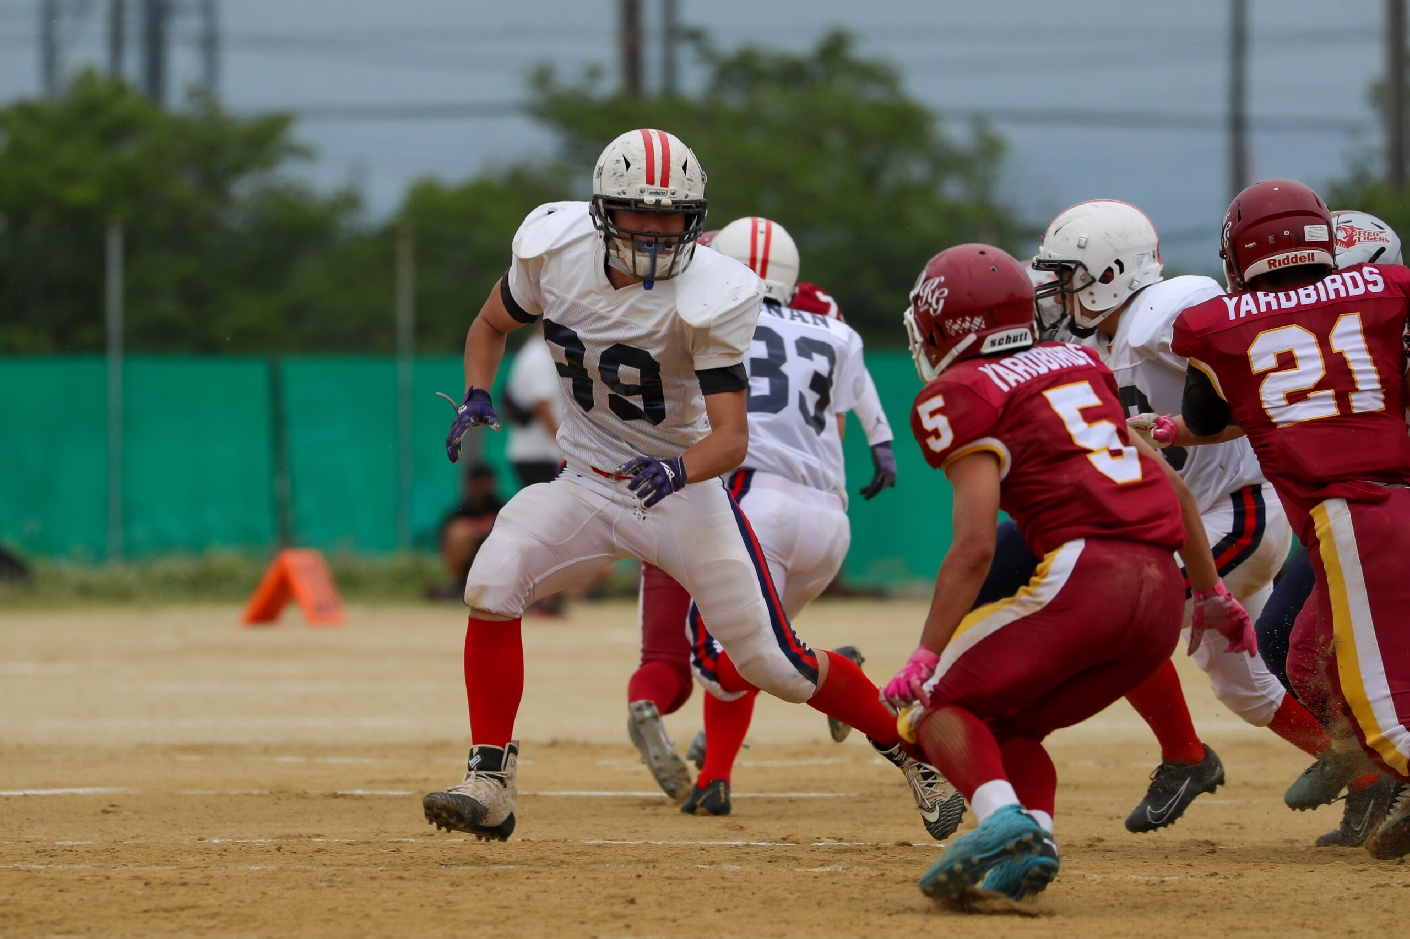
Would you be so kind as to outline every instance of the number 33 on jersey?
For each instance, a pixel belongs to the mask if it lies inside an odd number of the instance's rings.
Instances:
[[[1041,556],[1070,540],[1092,537],[1119,538],[1178,547],[1184,540],[1178,503],[1160,467],[1137,452],[1128,439],[1114,378],[1092,351],[1071,343],[1043,343],[1012,356],[965,359],[947,369],[919,393],[912,414],[912,429],[930,466],[942,469],[969,453],[990,452],[998,459],[1002,482],[1001,507],[1016,520],[1031,550]]]

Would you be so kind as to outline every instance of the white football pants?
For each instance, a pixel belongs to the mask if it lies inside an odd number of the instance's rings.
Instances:
[[[1273,590],[1273,580],[1289,553],[1293,536],[1281,503],[1271,486],[1267,484],[1243,488],[1219,501],[1201,517],[1217,564],[1228,591],[1243,604],[1252,620],[1256,621]],[[1252,726],[1264,727],[1272,720],[1287,692],[1283,685],[1273,676],[1260,656],[1225,652],[1226,638],[1209,629],[1192,658],[1209,677],[1215,698]],[[1181,649],[1188,647],[1192,601],[1187,603]]]
[[[646,510],[624,481],[570,463],[555,481],[529,486],[515,495],[497,517],[494,528],[478,552],[467,579],[464,602],[474,610],[516,618],[538,598],[553,594],[620,558],[635,558],[658,566],[682,585],[691,595],[742,676],[757,687],[789,702],[806,702],[816,691],[817,659],[793,631],[769,577],[764,555],[745,517],[718,478],[690,484]]]

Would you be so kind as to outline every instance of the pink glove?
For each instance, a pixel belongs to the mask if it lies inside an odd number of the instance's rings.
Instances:
[[[1127,422],[1129,430],[1138,434],[1150,444],[1154,449],[1163,450],[1173,445],[1178,435],[1178,429],[1173,419],[1169,416],[1144,413],[1135,417],[1129,418]]]
[[[929,702],[923,686],[933,675],[941,656],[922,644],[913,652],[905,665],[886,685],[881,692],[881,702],[894,714],[904,707],[915,702],[928,706]]]
[[[1257,642],[1253,624],[1246,610],[1228,591],[1221,580],[1210,590],[1194,591],[1192,595],[1194,601],[1190,642],[1187,653],[1192,654],[1203,639],[1203,631],[1213,629],[1229,641],[1224,652],[1247,652],[1250,656],[1257,655]]]

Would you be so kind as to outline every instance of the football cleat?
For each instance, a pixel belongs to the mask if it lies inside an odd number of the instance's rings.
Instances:
[[[848,725],[830,716],[827,718],[830,733],[832,740],[837,743],[843,743],[848,737],[852,728]],[[850,660],[860,667],[864,664],[865,658],[855,646],[846,645],[832,650],[837,654]]]
[[[1375,858],[1388,860],[1402,857],[1410,853],[1410,784],[1401,784],[1397,785],[1396,795],[1384,820],[1366,842],[1367,851]]]
[[[1363,789],[1347,791],[1342,819],[1339,828],[1317,837],[1315,844],[1320,847],[1361,847],[1385,817],[1395,794],[1396,782],[1388,777],[1382,777]]]
[[[703,770],[706,757],[706,733],[702,727],[693,738],[687,752],[686,758],[695,765],[698,772]]]
[[[671,740],[667,737],[661,717],[655,704],[647,699],[629,703],[628,735],[641,755],[641,762],[647,766],[660,787],[674,801],[679,802],[687,797],[692,787],[692,780],[685,763],[677,753]]]
[[[1301,811],[1312,809],[1329,804],[1357,777],[1375,768],[1360,750],[1340,752],[1333,748],[1328,748],[1318,755],[1317,761],[1308,767],[1288,789],[1285,795],[1285,802],[1290,809]]]
[[[445,790],[427,794],[423,799],[423,811],[428,822],[441,829],[468,833],[483,841],[505,841],[515,829],[516,788],[518,741],[511,741],[503,748],[485,745],[473,745],[468,758],[466,772],[462,782]]]
[[[932,765],[913,759],[899,745],[885,750],[869,737],[869,741],[881,756],[901,770],[907,781],[926,830],[935,840],[940,841],[954,834],[963,820],[965,809],[963,796]]]
[[[1197,796],[1203,793],[1212,793],[1225,782],[1224,768],[1216,753],[1205,744],[1205,758],[1198,763],[1186,764],[1163,759],[1161,763],[1151,774],[1151,781],[1146,794],[1125,821],[1125,826],[1131,833],[1143,833],[1157,830],[1172,824],[1179,819]]]
[[[1057,846],[1051,836],[1044,836],[1038,853],[1025,855],[1001,863],[992,869],[980,884],[980,889],[1000,893],[1016,901],[1035,895],[1043,891],[1057,875],[1060,864]]]
[[[947,848],[920,879],[921,892],[934,899],[953,900],[962,897],[983,881],[991,871],[1003,864],[1040,853],[1048,833],[1020,805],[1014,804],[998,809],[971,833],[956,840]]]
[[[702,816],[725,816],[731,813],[730,784],[725,780],[713,780],[703,788],[693,787],[680,810],[683,814]]]

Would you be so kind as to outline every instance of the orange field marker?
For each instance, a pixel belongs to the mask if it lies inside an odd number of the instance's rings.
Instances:
[[[341,626],[344,621],[344,607],[322,552],[311,549],[284,549],[277,554],[246,606],[242,619],[243,626],[274,624],[291,596],[298,602],[309,625],[316,627]]]

